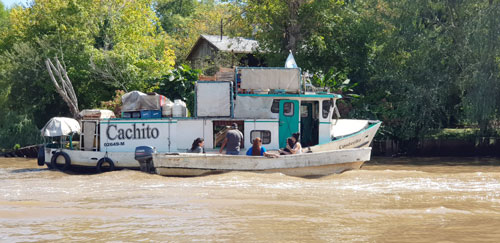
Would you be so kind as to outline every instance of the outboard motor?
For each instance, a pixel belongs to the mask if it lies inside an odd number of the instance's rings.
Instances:
[[[154,163],[153,165],[152,157],[153,153],[157,153],[154,147],[150,146],[140,146],[135,148],[135,160],[139,161],[140,166],[140,170],[147,173],[151,173],[154,174],[155,172]]]

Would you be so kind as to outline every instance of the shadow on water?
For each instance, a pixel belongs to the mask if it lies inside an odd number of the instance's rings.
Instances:
[[[364,164],[371,165],[420,165],[424,166],[429,165],[457,166],[500,166],[500,158],[492,157],[376,157],[372,157],[372,159],[368,162]]]

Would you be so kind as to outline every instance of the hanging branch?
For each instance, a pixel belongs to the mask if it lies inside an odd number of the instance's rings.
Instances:
[[[51,79],[57,91],[63,99],[67,104],[71,113],[72,113],[73,117],[77,119],[79,118],[79,114],[78,101],[72,84],[70,80],[64,67],[62,66],[57,57],[55,58],[56,64],[55,66],[48,57],[45,61],[45,63]]]

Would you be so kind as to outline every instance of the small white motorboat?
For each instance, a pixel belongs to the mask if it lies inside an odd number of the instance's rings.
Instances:
[[[274,157],[235,155],[211,154],[175,153],[156,153],[152,147],[143,146],[136,149],[136,158],[141,165],[141,170],[152,173],[156,173],[165,176],[197,176],[234,171],[241,171],[265,173],[282,173],[286,175],[302,177],[318,177],[360,168],[364,162],[370,160],[371,151],[371,147],[337,150],[318,152],[312,152]]]

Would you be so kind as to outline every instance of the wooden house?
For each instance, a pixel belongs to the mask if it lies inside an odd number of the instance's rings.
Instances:
[[[259,43],[255,40],[239,37],[232,37],[217,35],[200,35],[194,46],[193,46],[186,59],[191,62],[191,67],[202,69],[211,64],[221,67],[248,66],[262,66],[262,61],[253,55],[258,52]]]

